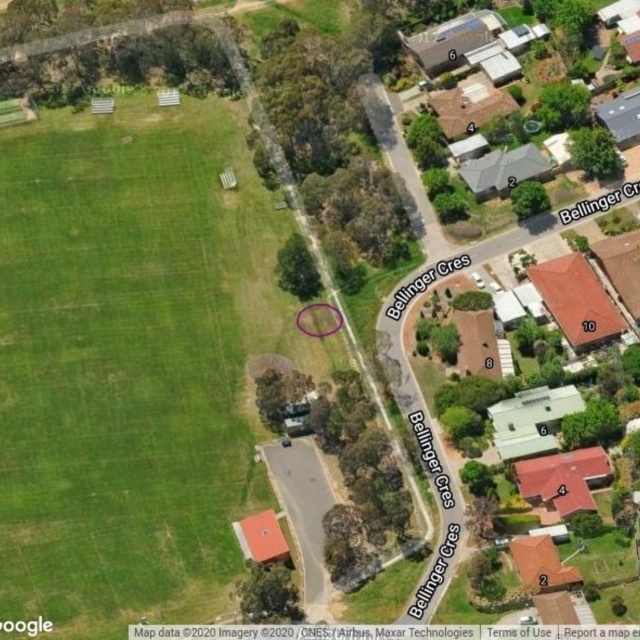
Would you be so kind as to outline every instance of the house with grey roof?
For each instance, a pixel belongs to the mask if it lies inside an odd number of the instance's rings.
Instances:
[[[459,173],[462,178],[467,184],[478,200],[486,199],[497,195],[506,196],[510,188],[525,180],[534,180],[543,181],[550,178],[552,173],[552,165],[548,158],[545,158],[534,144],[530,143],[516,149],[509,151],[498,150],[488,154],[480,159],[469,162],[460,168]]]
[[[640,141],[640,87],[636,87],[621,94],[613,100],[595,107],[595,112],[597,120],[611,131],[620,149],[627,149]]]
[[[435,77],[445,72],[465,64],[465,54],[495,40],[495,36],[502,30],[503,26],[496,14],[490,11],[481,11],[459,16],[448,22],[438,25],[418,34],[408,37],[401,33],[399,35],[404,46],[409,52],[421,65],[429,76]]]
[[[555,389],[544,386],[516,393],[514,398],[502,401],[488,408],[488,413],[495,427],[494,443],[503,461],[529,457],[552,452],[560,449],[557,436],[562,418],[569,414],[584,411],[586,406],[579,392],[573,384]]]

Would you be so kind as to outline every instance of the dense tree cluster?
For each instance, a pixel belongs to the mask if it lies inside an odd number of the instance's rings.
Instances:
[[[476,412],[486,418],[486,408],[510,396],[507,386],[483,375],[473,375],[462,378],[459,383],[446,383],[438,389],[435,395],[435,404],[437,413],[440,418],[448,408],[455,406],[461,406]]]
[[[386,433],[374,427],[371,423],[375,415],[375,408],[369,400],[360,375],[353,371],[338,371],[332,376],[336,387],[330,398],[321,398],[313,404],[310,425],[317,434],[323,451],[338,454],[338,462],[354,504],[347,511],[337,510],[342,525],[357,526],[358,536],[356,540],[346,539],[352,549],[346,549],[337,533],[328,536],[325,552],[335,580],[340,584],[353,581],[372,560],[376,551],[386,543],[390,531],[400,538],[404,538],[412,513],[411,494],[405,489],[402,474],[395,461],[389,439]],[[359,539],[363,549],[356,549]]]
[[[463,483],[467,485],[471,493],[475,496],[479,496],[486,497],[492,495],[495,491],[497,487],[490,468],[486,465],[472,459],[466,463],[460,471],[460,477]]]
[[[152,76],[191,95],[203,97],[210,92],[227,95],[238,90],[237,82],[222,48],[212,30],[200,25],[175,25],[142,36],[122,37],[113,48],[101,43],[32,57],[23,62],[0,64],[0,99],[28,93],[38,104],[56,108],[64,105],[84,106],[88,101],[90,96],[102,90],[100,80],[110,78],[127,85],[143,85],[148,83]],[[234,29],[234,22],[229,18],[228,24]]]
[[[302,401],[307,393],[316,388],[310,376],[306,376],[298,371],[294,370],[286,374],[270,369],[256,379],[256,402],[261,420],[269,429],[277,433],[282,431],[285,417],[284,412],[285,405],[298,403]]]
[[[348,281],[357,265],[358,255],[364,256],[376,266],[396,259],[407,252],[408,219],[392,177],[387,169],[366,157],[355,157],[347,167],[339,169],[329,176],[324,177],[315,173],[307,177],[302,184],[302,193],[308,214],[322,223],[324,228],[331,234],[326,237],[325,247],[337,273]]]
[[[277,624],[288,623],[301,620],[303,615],[299,607],[299,593],[297,587],[293,584],[291,569],[279,562],[266,564],[251,562],[249,577],[238,587],[238,595],[240,599],[240,607],[243,614],[248,621],[266,624]]]
[[[566,449],[577,449],[600,444],[604,446],[610,445],[617,441],[622,434],[622,425],[619,411],[616,405],[602,398],[593,398],[588,401],[585,411],[566,415],[562,421],[562,435],[563,443]]]

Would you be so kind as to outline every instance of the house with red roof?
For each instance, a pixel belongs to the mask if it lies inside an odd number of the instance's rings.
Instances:
[[[628,329],[626,323],[582,254],[573,253],[529,268],[527,272],[536,289],[542,297],[546,306],[561,328],[569,342],[576,351],[588,349],[618,336]]]
[[[563,566],[561,562],[556,548],[550,536],[542,536],[534,538],[521,538],[513,540],[509,543],[509,549],[521,579],[526,583],[536,587],[542,592],[551,592],[569,588],[573,585],[581,583],[583,579],[579,568],[574,566]]]
[[[251,516],[233,524],[233,528],[245,558],[261,563],[276,561],[287,561],[290,557],[290,549],[278,523],[274,510],[267,510],[258,514]]]
[[[589,448],[518,462],[514,466],[514,474],[519,491],[524,498],[533,503],[540,502],[545,504],[548,509],[554,509],[563,519],[582,512],[596,512],[597,508],[590,489],[609,484],[613,478],[613,468],[606,452],[601,446]]]

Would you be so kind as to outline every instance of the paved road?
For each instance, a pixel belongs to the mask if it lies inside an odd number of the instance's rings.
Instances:
[[[330,582],[324,567],[324,534],[322,526],[322,517],[336,502],[312,439],[298,438],[293,441],[292,447],[284,448],[279,443],[263,446],[263,453],[276,486],[277,493],[290,519],[301,548],[304,567],[304,608],[312,623],[324,618],[324,609],[330,602]],[[316,611],[321,612],[318,620],[314,620]]]

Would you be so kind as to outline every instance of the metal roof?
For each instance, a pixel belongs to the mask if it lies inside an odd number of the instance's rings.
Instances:
[[[515,76],[521,73],[522,69],[521,65],[514,55],[507,51],[501,51],[501,52],[480,62],[480,66],[493,82],[499,82]]]
[[[529,531],[529,535],[532,536],[548,535],[552,537],[567,536],[570,534],[566,525],[554,525],[556,526],[540,527],[542,528],[533,529]]]
[[[568,414],[584,411],[586,406],[577,388],[573,384],[562,387],[551,389],[547,386],[540,387],[517,393],[514,398],[505,400],[488,408],[488,412],[493,422],[497,433],[514,432],[509,425],[513,427],[516,431],[531,426],[560,419]]]
[[[600,9],[597,14],[600,20],[606,23],[613,23],[626,18],[630,17],[635,14],[640,10],[640,0],[620,0]]]
[[[494,296],[495,312],[499,319],[505,324],[512,322],[527,315],[525,310],[515,295],[513,291],[505,291]]]
[[[500,150],[495,151],[479,159],[468,163],[460,169],[460,175],[474,193],[482,193],[493,188],[500,191],[508,187],[510,182],[510,178],[514,178],[519,182],[540,176],[551,168],[550,162],[543,156],[534,144],[530,143],[523,146],[507,152]]]
[[[487,148],[489,144],[485,137],[481,134],[476,134],[474,135],[455,143],[448,145],[449,150],[454,158],[458,157],[470,152],[483,148]]]

